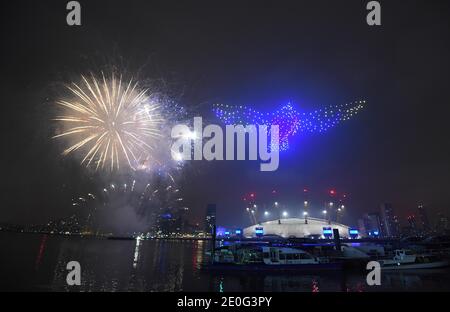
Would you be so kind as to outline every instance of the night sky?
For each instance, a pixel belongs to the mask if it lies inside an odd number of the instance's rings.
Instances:
[[[369,103],[358,116],[325,134],[298,135],[291,142],[292,148],[281,155],[280,166],[277,172],[259,172],[259,162],[216,162],[192,166],[185,177],[189,182],[184,190],[195,221],[201,220],[209,202],[218,204],[218,223],[226,225],[243,225],[248,223],[241,198],[244,193],[252,191],[263,197],[273,189],[279,191],[279,201],[294,208],[303,202],[303,187],[310,189],[313,208],[319,211],[329,188],[349,194],[347,222],[352,223],[364,213],[376,210],[381,202],[391,202],[402,219],[422,201],[434,215],[437,211],[450,214],[450,122],[450,60],[450,1],[382,1],[382,27],[369,27],[366,23],[366,1],[168,1],[90,1],[82,1],[82,27],[66,26],[66,1],[2,1],[1,98],[1,123],[2,161],[0,222],[39,223],[70,214],[70,199],[105,178],[82,169],[75,158],[60,156],[61,145],[50,139],[54,132],[54,101],[62,83],[80,75],[113,64],[138,72],[141,77],[165,80],[181,105],[198,110],[198,115],[210,114],[211,104],[247,105],[262,110],[274,110],[290,101],[300,108],[313,109],[332,104],[341,104],[363,98]]]

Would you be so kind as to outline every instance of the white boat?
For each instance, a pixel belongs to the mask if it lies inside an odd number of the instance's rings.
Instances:
[[[230,263],[234,263],[235,261],[235,259],[233,251],[228,248],[219,248],[218,250],[217,248],[214,254],[214,262],[217,263],[225,263],[223,264]]]
[[[234,262],[230,262],[222,256],[228,255],[228,251],[216,251],[216,255],[215,260],[220,260],[204,266],[204,270],[218,270],[222,272],[228,271],[235,272],[263,272],[268,271],[281,273],[305,271],[306,272],[314,272],[324,270],[330,270],[334,271],[342,269],[342,265],[338,263],[322,262],[309,253],[299,249],[284,247],[273,247],[248,246],[234,250]]]
[[[350,244],[356,249],[357,249],[372,258],[377,258],[386,256],[385,255],[385,249],[383,246],[371,243],[358,243],[356,244]]]
[[[383,270],[395,270],[418,269],[424,269],[439,268],[449,266],[449,261],[445,260],[442,260],[435,256],[426,254],[419,255],[415,254],[410,250],[399,249],[401,250],[395,250],[393,259],[387,259],[379,260],[380,265]]]
[[[284,247],[262,247],[263,256],[263,260],[264,264],[269,265],[288,265],[311,264],[318,264],[320,263],[315,257],[304,251],[299,249],[290,248]]]
[[[342,245],[341,248],[341,252],[340,256],[336,257],[337,259],[354,260],[365,260],[371,258],[366,253],[352,246],[348,245]]]

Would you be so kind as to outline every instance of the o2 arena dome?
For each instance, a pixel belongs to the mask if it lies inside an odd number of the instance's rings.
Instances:
[[[243,230],[243,235],[248,238],[256,237],[266,235],[273,235],[280,236],[284,238],[302,238],[314,236],[314,237],[331,238],[333,235],[333,229],[338,229],[340,237],[347,238],[349,235],[350,228],[348,226],[328,220],[308,217],[306,223],[304,218],[294,218],[278,219],[261,223],[248,227]]]

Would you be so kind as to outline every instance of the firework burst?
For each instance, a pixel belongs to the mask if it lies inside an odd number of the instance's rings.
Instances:
[[[158,112],[159,105],[155,104],[149,95],[148,90],[140,88],[137,81],[129,80],[123,81],[122,76],[117,76],[113,74],[107,78],[102,74],[102,78],[97,78],[93,75],[89,78],[82,76],[81,83],[73,83],[66,86],[70,93],[70,98],[57,101],[58,105],[64,109],[64,115],[58,117],[54,120],[61,122],[63,130],[61,134],[55,135],[54,138],[66,137],[72,144],[62,152],[64,156],[79,150],[84,152],[81,163],[89,167],[114,170],[118,170],[123,163],[134,170],[143,162],[150,158],[160,135],[160,126],[163,120]]]

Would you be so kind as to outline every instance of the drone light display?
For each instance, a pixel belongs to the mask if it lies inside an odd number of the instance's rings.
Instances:
[[[213,111],[218,119],[227,125],[274,125],[279,125],[280,146],[279,150],[287,150],[289,147],[289,138],[295,135],[299,132],[322,133],[355,116],[366,104],[366,100],[360,100],[349,103],[340,105],[331,105],[324,108],[311,111],[299,111],[290,103],[275,111],[261,112],[246,106],[236,106],[221,104],[217,104],[213,105]]]

